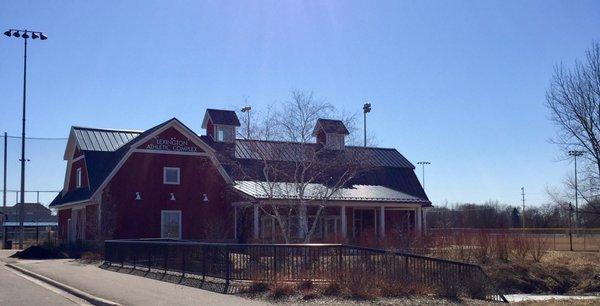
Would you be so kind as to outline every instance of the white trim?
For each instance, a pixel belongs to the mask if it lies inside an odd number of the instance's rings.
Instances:
[[[206,153],[196,152],[192,152],[172,151],[155,150],[145,149],[134,149],[133,152],[136,153],[160,154],[173,155],[182,155],[199,156],[203,156],[207,157],[210,155]]]
[[[76,179],[75,188],[81,188],[82,186],[82,167],[78,167],[76,170]]]
[[[380,218],[379,226],[380,237],[385,237],[385,207],[383,206],[381,206],[379,210],[379,220]]]
[[[83,154],[77,157],[70,161],[73,163],[78,161],[84,158],[85,157]]]
[[[180,185],[181,179],[181,169],[178,167],[163,167],[163,184],[170,185]],[[177,170],[177,181],[175,182],[171,182],[167,181],[167,171],[170,170]]]
[[[347,206],[344,205],[340,206],[340,223],[342,235],[343,239],[347,237],[347,222],[346,207]]]
[[[85,206],[95,204],[94,202],[89,199],[85,199],[87,200],[83,200],[65,203],[62,204],[49,207],[51,209],[55,209],[59,210],[66,209],[73,209],[81,206]]]
[[[169,237],[164,237],[163,226],[163,215],[166,213],[178,213],[179,219],[179,221],[178,238],[175,239],[181,239],[182,235],[182,215],[181,210],[161,210],[161,222],[160,224],[161,238],[171,238]]]

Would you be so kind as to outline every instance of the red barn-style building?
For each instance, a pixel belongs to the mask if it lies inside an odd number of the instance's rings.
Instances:
[[[205,135],[198,135],[177,119],[171,119],[145,131],[72,127],[64,156],[67,164],[63,189],[49,206],[58,210],[59,237],[64,242],[133,238],[168,238],[198,240],[223,240],[243,242],[252,240],[275,241],[278,236],[277,222],[260,208],[293,199],[283,194],[265,194],[260,187],[261,177],[239,169],[260,168],[265,162],[290,163],[293,158],[288,152],[296,150],[300,143],[240,139],[236,139],[236,130],[240,123],[234,111],[208,109],[202,123]],[[326,203],[315,228],[314,241],[325,241],[331,237],[357,240],[364,235],[400,235],[411,229],[419,230],[423,228],[424,210],[431,205],[414,172],[414,166],[395,149],[347,146],[344,141],[348,132],[341,121],[319,119],[314,129],[315,143],[308,146],[326,150],[328,155],[351,153],[367,156],[371,162],[370,167],[351,179],[331,195],[326,202],[319,202],[318,195],[307,196],[316,202],[307,205],[316,207]],[[318,190],[328,183],[315,180],[306,190]],[[290,182],[270,182],[279,188]]]

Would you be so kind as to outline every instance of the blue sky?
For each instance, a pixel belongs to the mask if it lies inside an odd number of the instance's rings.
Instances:
[[[579,59],[594,40],[600,40],[600,3],[596,1],[305,1],[55,1],[5,1],[0,2],[0,22],[3,28],[26,28],[46,32],[50,39],[30,42],[28,78],[28,135],[35,137],[67,137],[70,125],[145,129],[174,116],[199,132],[204,109],[242,105],[245,98],[256,108],[288,99],[291,89],[309,90],[345,111],[359,112],[366,99],[374,104],[368,123],[380,146],[396,148],[413,162],[426,159],[432,163],[426,171],[426,189],[434,204],[496,200],[509,204],[519,204],[521,185],[526,187],[528,203],[536,205],[546,201],[545,186],[558,185],[573,166],[560,159],[559,149],[548,141],[554,134],[543,99],[555,64]],[[20,133],[23,41],[2,36],[0,43],[0,130],[16,136]],[[60,189],[64,178],[63,141],[29,141],[28,189]],[[9,140],[9,188],[18,189],[18,140]],[[15,197],[9,194],[9,205]]]

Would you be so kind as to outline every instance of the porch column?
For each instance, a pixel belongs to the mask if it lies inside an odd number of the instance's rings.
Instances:
[[[415,227],[418,232],[422,231],[422,222],[421,209],[420,207],[415,209]]]
[[[380,235],[381,237],[385,237],[385,208],[386,207],[382,206],[380,208],[379,220],[380,219],[379,225],[380,229],[379,228]]]
[[[259,209],[258,204],[254,204],[253,209],[253,238],[255,239],[259,239]]]
[[[347,237],[347,224],[346,209],[345,205],[342,205],[340,208],[340,220],[342,237],[345,238]]]
[[[234,207],[234,239],[237,243],[238,235],[238,207]]]
[[[426,208],[422,208],[423,231],[426,233],[427,229],[427,221],[426,216],[427,210]]]

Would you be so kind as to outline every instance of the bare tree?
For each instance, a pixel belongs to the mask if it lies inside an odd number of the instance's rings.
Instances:
[[[309,242],[317,229],[322,212],[329,200],[340,193],[342,188],[367,167],[369,159],[365,152],[359,153],[355,150],[331,150],[321,145],[317,145],[313,134],[313,130],[318,119],[336,117],[336,110],[332,105],[323,100],[316,99],[311,93],[296,90],[291,93],[291,99],[283,103],[279,109],[270,108],[271,113],[261,117],[261,121],[253,124],[258,129],[251,134],[264,141],[246,141],[245,146],[260,163],[251,166],[239,165],[241,170],[261,195],[261,211],[274,219],[285,243],[289,243],[296,238],[303,242]],[[345,116],[341,119],[350,131],[354,130],[354,116]],[[309,217],[309,207],[316,207],[315,216]]]
[[[562,148],[566,156],[570,150],[580,150],[586,153],[582,156],[583,164],[580,183],[578,189],[589,204],[597,202],[588,200],[599,193],[598,180],[600,176],[600,43],[595,42],[586,52],[585,61],[576,61],[573,68],[565,68],[563,64],[556,66],[550,87],[546,94],[546,104],[550,112],[550,118],[558,129],[554,142]],[[592,205],[595,212],[600,213],[600,207]]]

